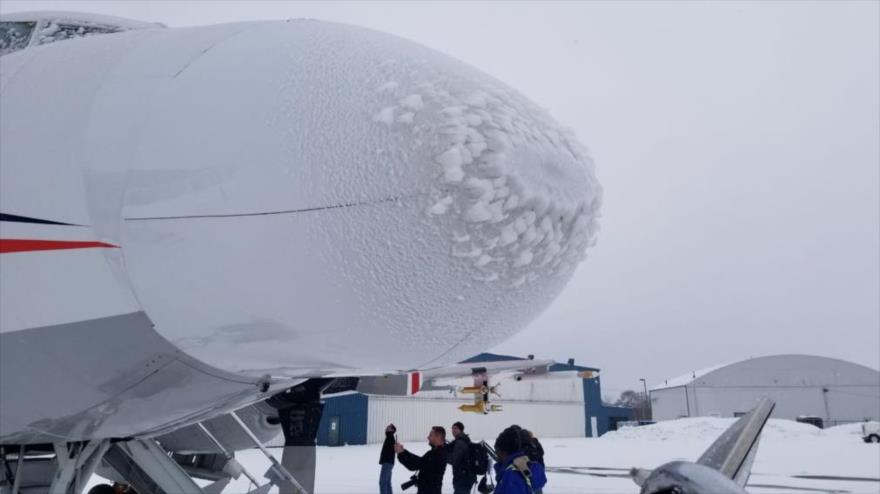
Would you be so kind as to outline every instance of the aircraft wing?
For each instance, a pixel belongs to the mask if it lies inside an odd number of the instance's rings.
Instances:
[[[640,494],[665,494],[670,492],[728,494],[747,494],[745,489],[757,451],[760,435],[775,406],[775,402],[764,397],[749,413],[739,419],[719,436],[695,463],[684,461],[671,461],[651,470],[633,468],[630,473],[635,483],[641,487]]]
[[[729,428],[702,454],[697,463],[717,470],[734,481],[741,486],[745,486],[749,477],[763,427],[773,411],[775,404],[771,399],[763,398],[753,410],[736,422]]]
[[[402,372],[398,374],[390,374],[379,376],[360,376],[354,391],[366,394],[377,394],[395,396],[411,396],[423,390],[454,389],[458,380],[479,373],[485,373],[495,382],[505,379],[515,379],[549,377],[549,368],[557,362],[551,360],[514,359],[492,362],[465,362],[442,367]]]

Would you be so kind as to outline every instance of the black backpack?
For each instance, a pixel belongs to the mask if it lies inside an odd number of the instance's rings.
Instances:
[[[487,475],[486,474],[489,468],[489,457],[486,448],[480,443],[469,442],[468,445],[469,449],[468,470],[475,476]]]

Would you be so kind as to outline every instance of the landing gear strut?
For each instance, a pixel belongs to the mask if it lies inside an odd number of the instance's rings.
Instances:
[[[308,493],[314,492],[316,461],[316,442],[318,429],[323,411],[323,405],[320,400],[322,391],[333,379],[311,379],[268,399],[266,403],[277,409],[280,422],[284,436],[284,447],[282,457],[282,464]],[[293,494],[298,492],[295,485],[287,481],[281,481],[280,494]]]

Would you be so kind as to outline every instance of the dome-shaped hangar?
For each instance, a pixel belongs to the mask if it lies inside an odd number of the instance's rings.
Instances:
[[[663,420],[692,416],[710,416],[733,417],[749,410],[762,396],[768,396],[777,402],[773,417],[794,419],[800,416],[813,416],[822,418],[826,426],[858,421],[880,419],[880,371],[839,359],[804,355],[775,355],[751,359],[692,372],[667,381],[651,389],[650,395],[654,420]]]

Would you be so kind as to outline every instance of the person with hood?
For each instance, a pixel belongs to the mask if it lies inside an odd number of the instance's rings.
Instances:
[[[411,471],[418,471],[417,488],[417,494],[441,494],[442,484],[447,462],[446,433],[442,426],[433,426],[427,438],[431,449],[420,457],[406,450],[399,442],[394,445],[394,449],[397,454],[397,458],[404,467]]]
[[[471,443],[469,436],[464,433],[464,425],[460,422],[455,422],[451,428],[454,439],[448,446],[448,463],[452,468],[454,494],[469,494],[476,482],[476,474],[473,470],[471,463],[470,447]]]
[[[544,451],[542,446],[538,440],[531,431],[525,429],[521,429],[520,432],[523,453],[527,455],[530,461],[538,463],[546,473],[544,469],[545,465],[544,460]],[[542,488],[534,488],[534,494],[543,494]]]
[[[521,435],[521,441],[523,445],[523,452],[527,454],[531,460],[541,464],[543,466],[545,465],[544,460],[544,451],[542,446],[538,440],[530,430],[522,429],[520,433]]]
[[[531,460],[522,450],[521,429],[510,427],[500,433],[495,442],[494,448],[497,456],[497,462],[495,466],[496,481],[495,494],[534,494],[541,491],[547,482],[543,466],[539,463]]]
[[[397,430],[394,424],[389,424],[385,430],[385,439],[381,450],[379,462],[381,466],[379,482],[379,490],[380,494],[392,494],[392,472],[395,461],[395,455],[394,448],[396,441],[395,435]]]

